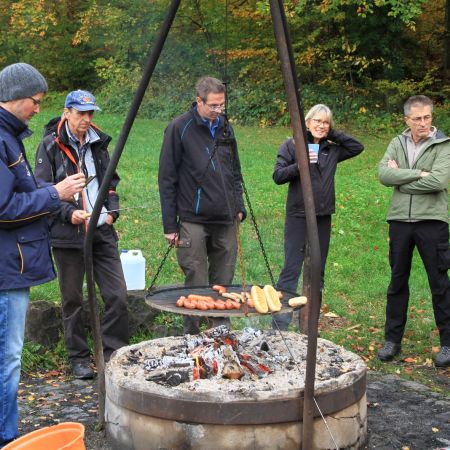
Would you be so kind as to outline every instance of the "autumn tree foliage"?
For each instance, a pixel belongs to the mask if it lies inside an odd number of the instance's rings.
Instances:
[[[372,108],[395,111],[406,95],[419,92],[431,94],[439,103],[448,98],[448,0],[285,0],[285,10],[291,35],[297,68],[306,104],[322,101],[343,112]],[[38,67],[49,80],[52,90],[61,91],[82,87],[102,93],[110,108],[122,108],[130,101],[139,80],[142,68],[168,7],[169,0],[61,0],[57,2],[46,0],[1,0],[0,66],[19,61],[26,61]],[[273,33],[268,0],[182,0],[181,5],[142,108],[148,115],[169,117],[185,109],[192,96],[192,88],[195,78],[204,74],[229,78],[234,118],[243,121],[257,121],[268,124],[286,121],[286,105]]]

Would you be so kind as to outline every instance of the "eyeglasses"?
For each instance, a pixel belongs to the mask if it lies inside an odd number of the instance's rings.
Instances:
[[[427,122],[431,121],[432,120],[432,116],[430,115],[424,115],[426,116],[416,117],[408,117],[412,122],[416,124],[420,124],[422,121]]]
[[[330,122],[328,121],[323,121],[319,119],[316,119],[312,118],[311,120],[317,125],[322,125],[326,127],[326,126],[330,126]]]
[[[26,97],[31,100],[32,100],[32,101],[35,107],[36,106],[40,106],[41,104],[41,100],[38,100],[32,97]]]
[[[215,111],[220,111],[224,109],[225,108],[225,104],[210,104],[204,103],[210,110]]]

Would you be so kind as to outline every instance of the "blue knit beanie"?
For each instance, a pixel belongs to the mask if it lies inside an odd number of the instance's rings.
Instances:
[[[5,67],[1,72],[0,70],[0,101],[3,102],[20,99],[27,98],[41,92],[46,93],[48,90],[47,82],[40,72],[32,66],[26,63],[16,63]]]

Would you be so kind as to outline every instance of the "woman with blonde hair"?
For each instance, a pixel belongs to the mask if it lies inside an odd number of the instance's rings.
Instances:
[[[362,152],[364,148],[362,144],[352,137],[334,128],[333,116],[329,107],[323,104],[317,104],[310,109],[306,115],[305,120],[307,128],[311,179],[319,237],[322,262],[321,279],[321,287],[323,288],[325,267],[329,246],[331,230],[331,216],[335,211],[335,192],[334,179],[338,163],[356,156]],[[280,146],[273,174],[273,179],[277,185],[289,183],[286,207],[286,215],[284,237],[284,265],[277,283],[278,289],[296,292],[304,258],[306,239],[306,222],[305,205],[301,188],[300,177],[295,151],[294,139],[290,138]],[[287,330],[292,317],[292,313],[273,315],[272,327]]]

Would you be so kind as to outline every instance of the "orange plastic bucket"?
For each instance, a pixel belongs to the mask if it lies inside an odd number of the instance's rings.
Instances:
[[[25,435],[5,446],[2,450],[86,450],[84,443],[84,433],[85,429],[83,424],[72,422],[65,422],[57,425],[40,429]]]

